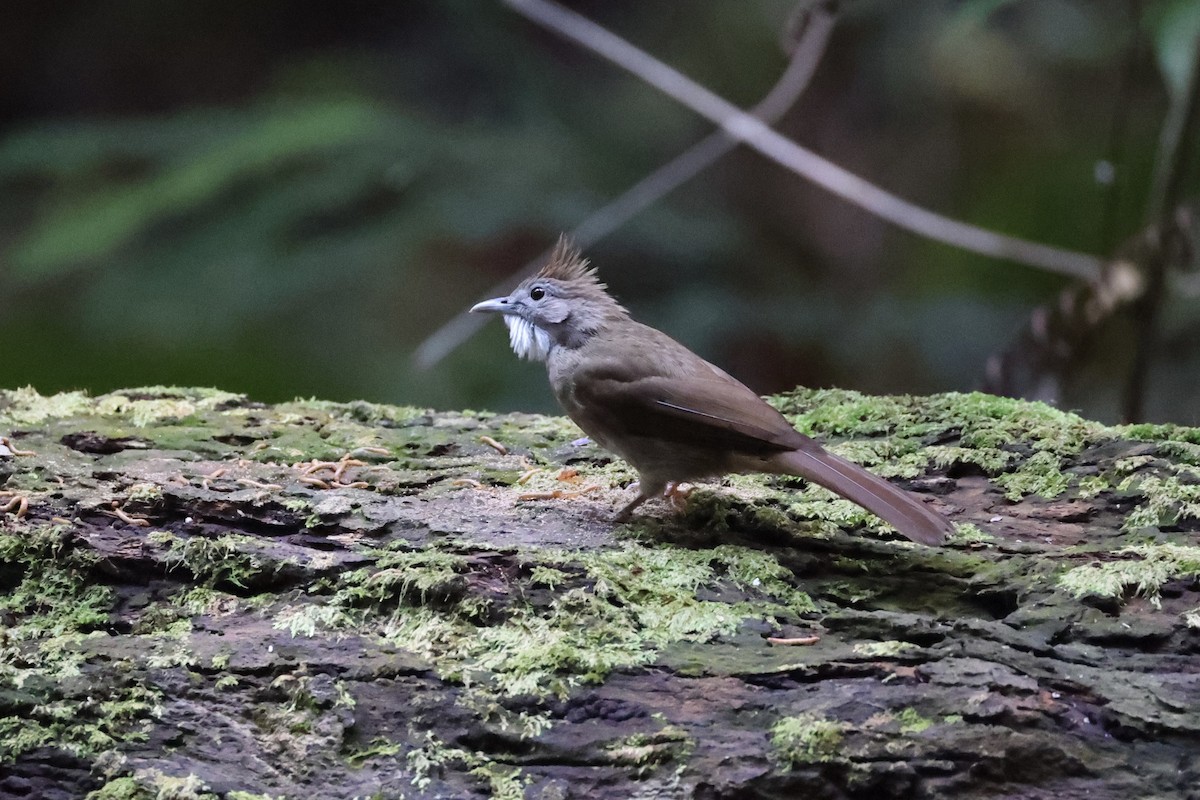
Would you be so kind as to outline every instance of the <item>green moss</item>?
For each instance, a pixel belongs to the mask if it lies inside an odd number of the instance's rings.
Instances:
[[[982,530],[977,526],[972,523],[956,523],[954,531],[949,538],[950,543],[962,544],[985,543],[995,541],[994,536]]]
[[[1060,587],[1077,598],[1088,596],[1107,598],[1122,598],[1131,587],[1136,594],[1147,597],[1156,608],[1161,606],[1160,588],[1167,581],[1180,578],[1195,578],[1200,576],[1200,547],[1168,544],[1133,545],[1116,551],[1115,556],[1131,556],[1135,557],[1077,567],[1063,574],[1059,580]]]
[[[152,800],[152,796],[131,776],[122,776],[109,781],[103,786],[87,794],[84,800]]]
[[[1162,456],[1169,458],[1177,465],[1181,464],[1195,466],[1200,465],[1200,444],[1192,441],[1163,441],[1158,446],[1158,453]]]
[[[347,763],[357,768],[373,758],[381,757],[390,759],[396,755],[404,748],[400,742],[394,742],[383,737],[376,737],[365,745],[353,748],[345,756]]]
[[[854,644],[852,649],[855,654],[871,657],[895,658],[909,653],[920,648],[916,645],[908,642],[892,640],[873,642],[861,642]]]
[[[156,397],[139,396],[138,390],[101,396],[95,399],[94,413],[101,416],[117,416],[127,420],[134,428],[144,428],[164,422],[182,420],[195,416],[203,411],[212,409],[222,403],[243,399],[239,395],[220,393],[199,397],[173,393],[169,388]]]
[[[986,474],[993,475],[1001,473],[1016,460],[1016,454],[995,448],[973,448],[961,446],[939,445],[930,447],[915,458],[907,459],[905,463],[911,467],[913,474],[917,474],[923,469],[925,461],[940,469],[947,469],[963,464],[973,464],[982,469]]]
[[[171,568],[181,567],[189,571],[202,586],[209,589],[221,585],[230,585],[246,588],[256,576],[272,573],[279,567],[265,555],[271,549],[270,544],[257,537],[246,534],[231,533],[215,538],[201,536],[181,537],[169,534],[159,539],[169,547],[164,562]]]
[[[96,557],[88,553],[64,548],[63,527],[54,525],[32,528],[9,534],[0,527],[0,563],[13,564],[21,569],[22,579],[15,589],[0,597],[0,609],[20,621],[7,629],[10,637],[18,639],[36,639],[90,631],[107,622],[112,605],[111,589],[90,582],[89,574]]]
[[[427,732],[424,743],[408,752],[404,758],[411,776],[411,784],[419,790],[424,791],[432,782],[431,774],[440,770],[443,765],[452,762],[462,763],[472,766],[477,765],[477,755],[460,748],[450,747],[431,732]]]
[[[994,481],[1005,490],[1005,497],[1010,500],[1017,501],[1028,495],[1035,495],[1048,499],[1053,499],[1064,493],[1070,484],[1070,478],[1062,472],[1062,462],[1060,457],[1048,451],[1034,453],[1016,471],[997,476]]]
[[[906,734],[913,734],[922,732],[926,730],[934,724],[934,720],[924,717],[915,709],[911,707],[906,707],[896,714],[896,719],[900,724],[900,732]]]
[[[1088,445],[1116,437],[1114,430],[1042,404],[976,393],[964,394],[951,393],[929,397],[873,397],[842,390],[799,390],[775,400],[801,430],[819,437],[835,436],[884,437],[840,443],[833,448],[887,476],[917,476],[931,465],[943,469],[962,463],[976,464],[999,483],[1013,501],[1031,493],[1053,499],[1071,487],[1072,477],[1062,471],[1064,459],[1075,455]],[[822,518],[841,525],[856,522],[847,518],[849,512],[835,509]],[[1013,447],[1026,442],[1036,451],[1026,459]],[[939,440],[938,445],[926,446],[930,440]]]
[[[168,775],[155,768],[138,770],[136,777],[140,780],[148,783],[153,790],[155,800],[219,800],[216,794],[212,793],[209,787],[204,781],[194,774],[183,776],[174,776]]]
[[[962,445],[969,448],[1001,448],[1017,441],[1038,440],[1041,449],[1074,450],[1106,431],[1103,426],[1047,405],[977,393],[949,393],[927,397],[876,397],[853,391],[832,389],[814,390],[800,389],[771,400],[786,414],[792,415],[797,426],[804,432],[821,436],[886,436],[897,441],[912,438],[927,438],[957,431]],[[892,443],[903,451],[908,445]]]
[[[372,403],[365,401],[355,401],[348,403],[341,403],[310,399],[306,400],[298,399],[290,406],[302,406],[306,413],[316,410],[328,412],[332,415],[367,426],[375,426],[385,422],[400,426],[411,424],[431,414],[429,409],[410,406],[396,406]],[[290,404],[286,404],[279,407],[286,410]]]
[[[0,419],[14,425],[36,425],[48,419],[81,416],[91,411],[92,403],[85,393],[77,391],[42,397],[32,386],[0,393]]]
[[[20,688],[19,699],[0,702],[0,763],[6,763],[22,753],[50,744],[81,756],[105,751],[124,741],[144,738],[144,729],[157,708],[158,694],[134,679],[126,679],[99,690],[81,675],[86,661],[81,645],[87,636],[103,636],[97,631],[108,623],[114,599],[110,588],[94,583],[90,572],[95,557],[63,547],[62,527],[48,526],[0,532],[0,563],[20,572],[18,585],[0,598],[0,614],[12,619],[0,641],[0,682]]]
[[[234,595],[216,590],[208,586],[195,586],[180,591],[171,598],[172,605],[178,609],[180,613],[192,616],[217,613],[222,611],[229,612],[239,606],[242,600]]]
[[[654,651],[644,646],[645,637],[635,621],[608,598],[582,589],[572,589],[558,598],[547,612],[523,613],[502,625],[481,628],[476,632],[477,642],[462,654],[464,675],[490,679],[491,684],[502,694],[516,695],[553,693],[564,698],[573,685],[601,680],[615,668],[648,663],[654,659]]]
[[[126,493],[126,498],[130,501],[152,504],[161,501],[163,497],[161,487],[155,484],[149,483],[140,483],[130,486]]]
[[[180,420],[215,409],[219,406],[244,400],[243,396],[214,389],[204,389],[154,386],[132,389],[91,398],[82,392],[68,392],[44,397],[31,387],[0,393],[0,418],[16,424],[29,425],[41,423],[48,419],[88,416],[101,417],[119,416],[134,427],[144,428],[166,420]]]
[[[793,768],[801,764],[834,760],[843,738],[845,727],[842,723],[812,713],[806,713],[798,715],[783,717],[771,727],[770,742],[776,759],[785,766]]]
[[[447,764],[455,763],[464,766],[468,773],[487,783],[488,796],[496,800],[521,800],[524,796],[525,789],[531,782],[531,778],[523,774],[519,768],[489,760],[480,753],[448,746],[432,733],[426,733],[424,743],[408,752],[405,758],[411,777],[411,784],[420,791],[427,789],[433,781],[432,776],[440,771]]]
[[[1200,520],[1200,483],[1183,483],[1177,476],[1165,476],[1136,474],[1128,477],[1121,482],[1118,488],[1124,491],[1140,494],[1146,501],[1129,513],[1122,526],[1124,530],[1132,532],[1145,527],[1165,527],[1174,526],[1186,520]]]
[[[146,740],[145,727],[158,711],[159,694],[138,684],[110,686],[107,699],[100,701],[87,693],[95,689],[73,678],[69,686],[55,685],[49,679],[35,680],[35,676],[25,675],[20,683],[26,691],[39,696],[42,701],[30,708],[11,710],[18,713],[0,717],[0,764],[9,763],[20,754],[45,746],[55,746],[80,757],[98,754],[112,749],[123,742]]]
[[[470,769],[469,774],[485,780],[488,785],[489,795],[492,800],[524,800],[526,787],[533,781],[531,777],[522,773],[520,768],[488,761]]]
[[[378,559],[373,567],[352,571],[340,577],[336,602],[347,606],[388,604],[405,599],[418,603],[424,602],[432,595],[447,594],[453,585],[460,583],[459,572],[467,565],[464,556],[432,548],[422,550],[377,551]]]
[[[569,577],[567,573],[561,570],[551,566],[543,564],[538,564],[532,567],[529,577],[530,583],[535,586],[545,586],[550,589],[554,589],[565,582]]]
[[[434,661],[444,678],[484,683],[504,695],[567,693],[576,683],[600,681],[615,668],[651,663],[660,648],[681,641],[697,642],[734,633],[746,618],[772,618],[782,610],[792,619],[816,608],[807,594],[790,584],[791,574],[767,553],[733,546],[696,550],[628,542],[615,549],[586,553],[542,553],[545,561],[576,559],[572,571],[534,569],[528,579],[531,585],[567,579],[584,584],[556,593],[546,606],[511,605],[501,623],[484,624],[485,615],[470,596],[459,599],[448,589],[466,580],[467,558],[435,550],[383,552],[377,565],[341,575],[331,597],[274,611],[275,626],[296,635],[315,635],[319,630],[337,629],[369,632]],[[740,599],[729,602],[699,599],[702,587],[731,589]]]
[[[684,729],[674,725],[668,724],[653,732],[632,734],[608,745],[605,749],[608,756],[615,764],[635,768],[637,776],[642,777],[658,766],[673,761],[683,761],[694,750],[695,742]]]
[[[1120,427],[1116,429],[1120,434],[1130,439],[1136,439],[1152,441],[1172,441],[1193,444],[1200,444],[1200,428],[1194,427],[1185,427],[1173,424],[1160,424],[1143,423]]]

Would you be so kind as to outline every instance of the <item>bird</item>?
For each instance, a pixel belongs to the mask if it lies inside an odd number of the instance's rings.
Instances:
[[[637,322],[613,296],[578,249],[564,235],[539,273],[522,281],[509,295],[474,304],[471,313],[500,313],[508,329],[511,348],[519,358],[545,362],[552,391],[566,414],[596,443],[627,461],[638,472],[638,496],[617,514],[615,521],[626,522],[643,502],[659,496],[675,499],[682,483],[717,478],[730,473],[762,473],[797,476],[822,486],[875,514],[911,540],[927,545],[940,545],[954,528],[949,520],[905,490],[824,448],[814,439],[797,431],[784,416],[741,382],[659,330]]]

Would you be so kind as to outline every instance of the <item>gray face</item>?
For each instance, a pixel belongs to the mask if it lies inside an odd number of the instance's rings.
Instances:
[[[512,349],[519,357],[540,361],[546,360],[571,312],[571,306],[559,281],[543,278],[533,278],[523,282],[507,297],[484,301],[472,307],[471,312],[490,312],[501,313],[508,328]]]

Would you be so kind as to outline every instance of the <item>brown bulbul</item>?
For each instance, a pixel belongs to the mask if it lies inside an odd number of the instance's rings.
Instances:
[[[929,545],[941,543],[953,527],[949,521],[905,491],[821,447],[817,442],[794,429],[784,417],[746,386],[663,333],[633,320],[570,244],[563,238],[543,270],[523,282],[508,296],[478,303],[471,312],[499,312],[508,326],[512,348],[518,356],[546,362],[553,391],[564,410],[594,441],[628,461],[640,475],[640,493],[617,517],[622,520],[647,499],[674,491],[678,483],[734,473],[755,472],[801,476],[830,490],[876,514],[911,539]]]

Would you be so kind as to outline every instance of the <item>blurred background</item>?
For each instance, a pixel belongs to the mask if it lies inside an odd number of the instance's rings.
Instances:
[[[412,353],[426,337],[628,187],[711,132],[713,126],[635,78],[488,0],[173,2],[161,0],[9,0],[0,11],[0,386],[95,392],[147,384],[212,385],[267,401],[309,396],[455,408],[552,410],[543,366],[516,361],[496,319],[438,364],[419,370]],[[972,224],[1104,257],[1143,229],[1162,127],[1188,76],[1200,15],[1196,0],[862,0],[845,4],[810,86],[776,126],[784,134],[906,199]],[[740,147],[586,250],[613,292],[642,320],[665,330],[764,394],[803,384],[899,394],[980,387],[988,358],[1014,345],[1037,306],[1054,302],[1070,279],[965,252],[897,230]],[[786,32],[796,4],[779,0],[592,1],[567,4],[743,107],[759,102],[788,64]],[[1148,365],[1144,417],[1200,424],[1200,303],[1187,292],[1167,291]],[[1113,422],[1135,353],[1136,313],[1121,313],[1102,324],[1070,365],[1061,405]],[[1182,195],[1194,201],[1200,182],[1195,157],[1182,173]]]

